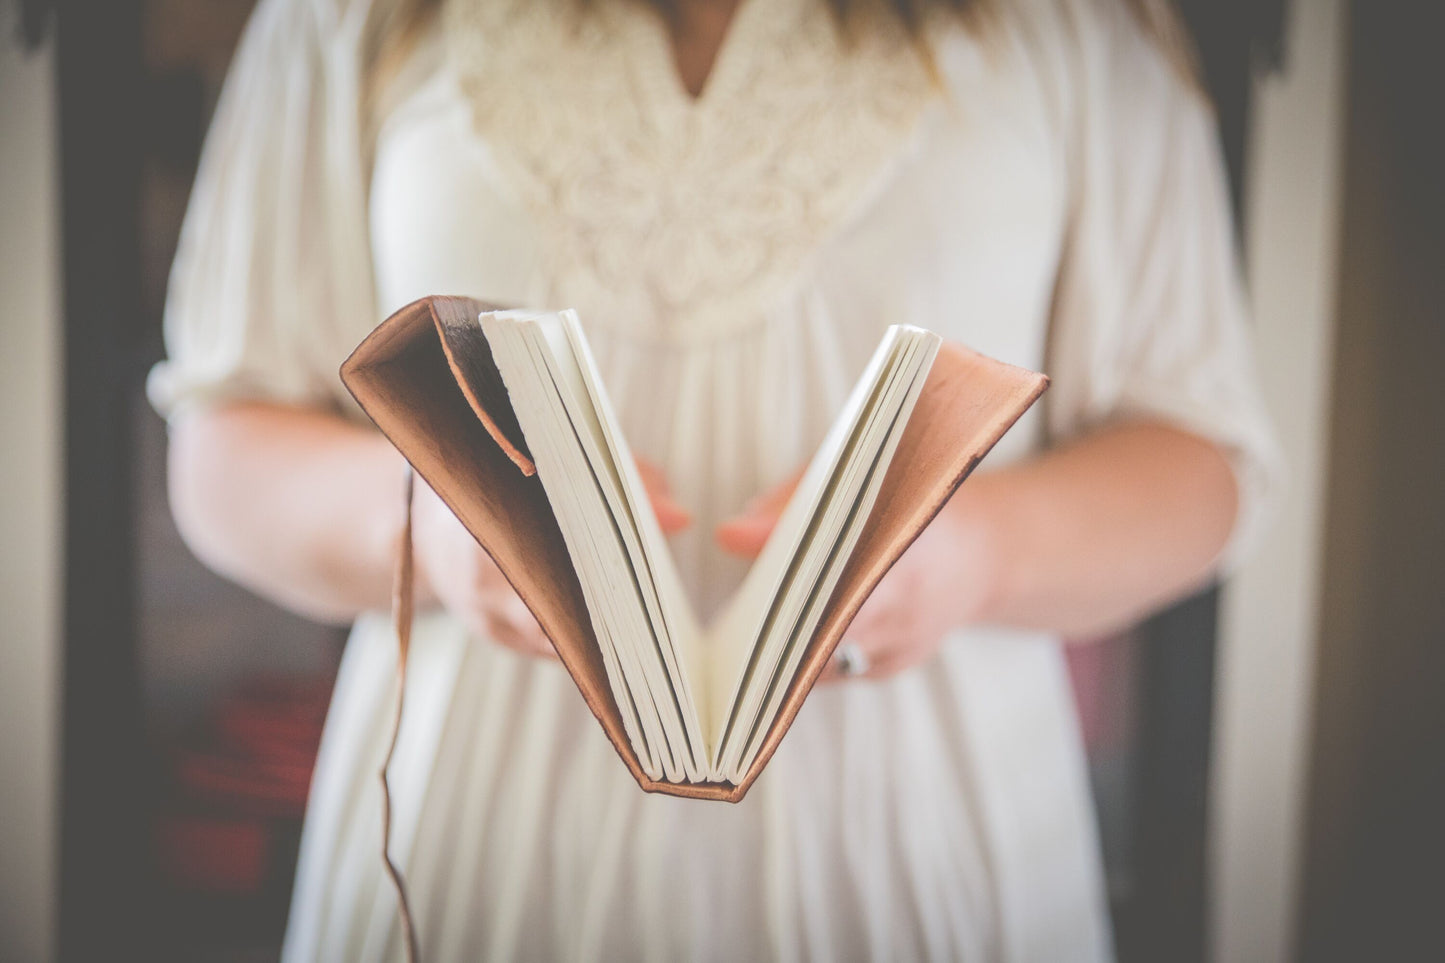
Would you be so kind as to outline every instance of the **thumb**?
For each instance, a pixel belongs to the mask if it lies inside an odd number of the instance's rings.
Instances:
[[[716,540],[728,552],[746,557],[754,557],[760,553],[800,480],[800,473],[748,503],[742,513],[719,524],[714,532]]]
[[[674,500],[662,469],[643,459],[635,459],[635,463],[652,507],[664,534],[673,534],[687,528],[691,522],[691,514]]]

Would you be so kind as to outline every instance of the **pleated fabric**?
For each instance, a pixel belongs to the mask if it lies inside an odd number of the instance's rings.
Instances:
[[[426,959],[1099,959],[1109,952],[1084,773],[1058,651],[1046,640],[955,638],[929,672],[908,673],[888,682],[821,689],[813,695],[777,755],[743,803],[731,807],[640,793],[561,668],[467,639],[450,623],[434,616],[419,634],[401,746],[391,772],[395,793],[393,854],[405,867]],[[347,652],[310,807],[286,955],[288,959],[400,959],[395,897],[379,867],[380,811],[378,768],[386,743],[386,708],[394,692],[392,638],[382,620],[360,624]]]
[[[1050,396],[1003,440],[985,470],[1126,416],[1170,421],[1219,442],[1234,464],[1243,508],[1231,558],[1247,543],[1275,483],[1277,459],[1255,387],[1219,155],[1208,109],[1115,0],[1015,0],[985,42],[955,26],[930,33],[939,85],[925,88],[884,44],[851,61],[832,48],[812,0],[745,3],[720,59],[717,94],[689,107],[672,89],[660,27],[641,4],[607,5],[605,42],[537,27],[474,36],[512,0],[455,0],[371,117],[363,115],[362,49],[389,0],[262,0],[233,65],[192,198],[167,308],[168,359],[151,374],[151,398],[172,418],[236,398],[265,398],[358,414],[334,375],[341,360],[387,312],[423,294],[467,294],[508,304],[577,308],[633,452],[661,467],[695,522],[670,545],[697,607],[714,611],[746,569],[711,540],[714,526],[806,462],[888,323],[908,322],[1054,378]],[[643,794],[633,782],[563,669],[470,637],[444,613],[426,613],[416,626],[402,737],[390,773],[395,795],[393,851],[410,884],[425,959],[821,959],[1102,960],[1113,952],[1082,747],[1058,640],[1002,627],[959,627],[929,662],[890,679],[817,688],[750,795],[738,806]],[[289,962],[400,959],[396,900],[382,872],[379,773],[395,690],[395,637],[381,614],[358,621],[342,663],[309,803],[284,958]],[[607,95],[575,94],[598,118],[535,94],[579,89],[577,77],[515,84],[486,69],[489,49],[530,44],[507,55],[539,72],[580,64]],[[538,144],[516,126],[530,112],[543,118],[574,165],[537,160]],[[776,129],[825,110],[801,138]],[[766,13],[775,9],[796,32],[779,31]]]

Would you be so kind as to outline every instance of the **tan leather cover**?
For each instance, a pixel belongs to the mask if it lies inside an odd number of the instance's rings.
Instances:
[[[872,512],[758,756],[742,783],[687,784],[652,781],[643,773],[627,737],[605,671],[577,577],[476,316],[497,307],[465,298],[431,297],[407,305],[378,326],[343,364],[340,377],[361,406],[477,539],[533,613],[621,757],[644,790],[698,798],[740,801],[771,757],[863,601],[981,459],[1048,386],[1046,376],[998,362],[958,346],[945,344],[938,354],[892,462]]]

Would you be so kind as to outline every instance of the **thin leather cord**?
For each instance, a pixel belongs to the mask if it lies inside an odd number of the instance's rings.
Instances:
[[[387,772],[399,739],[404,702],[406,675],[414,608],[414,573],[412,531],[412,506],[415,474],[408,466],[405,485],[406,504],[393,586],[393,620],[398,643],[398,688],[392,733],[380,773],[383,809],[383,832],[382,853],[388,874],[398,895],[400,916],[406,944],[407,963],[419,963],[420,951],[405,880],[390,854],[392,803]]]

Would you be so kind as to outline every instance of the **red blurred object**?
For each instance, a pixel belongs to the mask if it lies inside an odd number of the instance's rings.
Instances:
[[[230,893],[253,893],[262,887],[269,869],[272,834],[268,826],[260,820],[228,820],[206,816],[171,816],[163,821],[158,834],[159,863],[166,878],[185,889]]]
[[[293,834],[303,815],[329,697],[329,683],[262,678],[250,681],[222,699],[193,737],[174,750],[171,761],[173,797],[159,823],[157,844],[161,869],[173,883],[185,889],[229,893],[253,893],[265,886],[272,861],[273,841],[281,830]]]
[[[1090,753],[1120,749],[1132,735],[1136,639],[1130,632],[1093,640],[1075,642],[1065,647],[1065,655],[1085,744]]]

